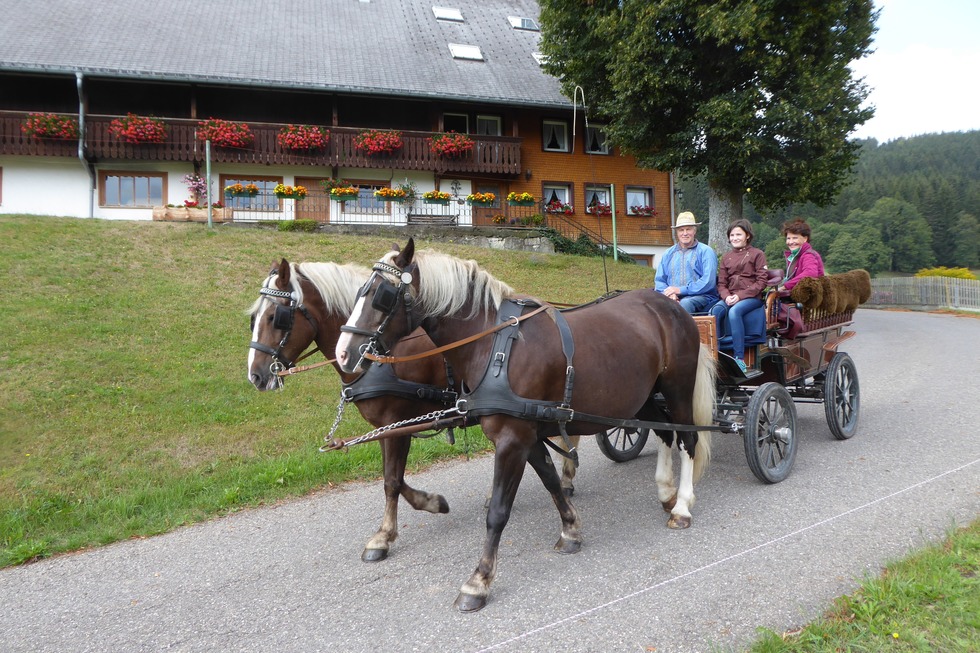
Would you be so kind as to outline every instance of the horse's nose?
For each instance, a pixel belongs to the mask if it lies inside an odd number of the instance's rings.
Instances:
[[[348,354],[346,350],[337,352],[337,360],[342,369],[347,369],[348,358]]]
[[[249,373],[249,381],[257,388],[261,390],[264,384],[261,375],[257,373]]]

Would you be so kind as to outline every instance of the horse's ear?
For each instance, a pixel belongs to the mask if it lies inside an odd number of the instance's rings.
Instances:
[[[281,290],[289,290],[290,272],[290,266],[287,260],[284,257],[278,265],[278,272],[276,280],[276,286]]]
[[[397,252],[401,251],[400,247],[398,243],[392,243],[391,247],[391,251]]]
[[[414,255],[414,238],[410,238],[404,250],[400,251],[399,255],[395,258],[395,263],[398,267],[403,268],[407,267],[412,262]]]

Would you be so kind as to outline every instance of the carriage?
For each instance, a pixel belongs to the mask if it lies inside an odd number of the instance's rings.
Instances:
[[[853,323],[853,307],[845,306],[841,311],[795,305],[796,312],[779,314],[782,296],[771,290],[764,305],[746,317],[746,353],[747,373],[741,371],[730,354],[731,333],[717,334],[715,318],[709,315],[695,316],[702,342],[711,349],[718,363],[714,422],[725,432],[741,435],[748,464],[754,475],[764,483],[778,483],[788,476],[795,460],[799,438],[796,403],[822,403],[830,433],[838,440],[847,440],[856,433],[860,407],[860,392],[856,367],[851,357],[837,348],[856,333],[847,329]],[[595,434],[598,447],[605,456],[618,463],[635,459],[646,444],[650,429],[641,427],[617,427]],[[785,319],[800,319],[798,324],[788,326]],[[774,287],[780,278],[770,277],[769,285]]]

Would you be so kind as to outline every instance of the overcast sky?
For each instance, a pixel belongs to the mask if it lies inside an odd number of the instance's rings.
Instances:
[[[873,89],[868,101],[876,107],[875,117],[857,129],[853,135],[862,138],[873,137],[882,142],[920,134],[978,130],[980,126],[980,0],[875,0],[875,6],[882,10],[878,20],[874,54],[853,64],[852,68]]]

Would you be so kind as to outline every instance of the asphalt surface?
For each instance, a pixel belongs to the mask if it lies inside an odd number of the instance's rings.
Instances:
[[[602,456],[591,439],[583,448],[574,501],[584,521],[585,545],[580,553],[566,557],[551,550],[561,526],[553,505],[532,471],[526,474],[502,543],[497,577],[486,609],[466,616],[451,608],[458,589],[474,568],[484,536],[483,507],[491,476],[491,458],[445,464],[411,477],[413,486],[446,495],[452,511],[447,515],[420,514],[401,504],[400,534],[387,561],[368,565],[359,560],[361,549],[380,522],[383,500],[380,482],[351,485],[278,506],[249,511],[145,540],[131,541],[0,572],[0,651],[215,651],[342,652],[413,651],[586,652],[626,651],[670,653],[744,650],[762,626],[780,632],[801,626],[827,609],[834,597],[852,591],[865,575],[877,575],[884,564],[980,516],[980,443],[974,418],[980,399],[980,319],[861,309],[853,326],[858,335],[841,347],[854,357],[861,384],[861,420],[857,436],[842,443],[831,438],[821,405],[799,405],[801,442],[791,477],[777,485],[761,485],[749,471],[738,435],[716,435],[711,469],[698,486],[691,529],[670,531],[654,490],[655,447],[651,443],[636,461],[617,465]]]

